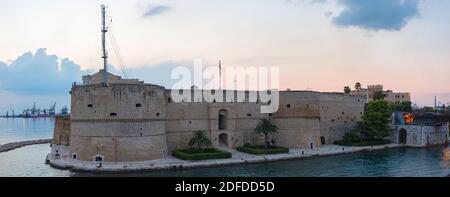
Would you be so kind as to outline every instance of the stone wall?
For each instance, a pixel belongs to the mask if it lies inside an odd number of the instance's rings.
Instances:
[[[159,159],[163,159],[167,153],[166,129],[165,117],[166,119],[166,106],[164,94],[164,89],[159,86],[134,84],[110,84],[107,88],[100,85],[76,86],[72,87],[71,136],[70,151],[76,159],[87,161],[92,161],[98,156],[103,158],[102,161],[113,162],[139,161]]]
[[[426,125],[397,125],[393,126],[393,130],[391,138],[393,143],[400,144],[404,144],[412,146],[429,146],[436,145],[445,144],[449,142],[449,134],[448,123],[445,124],[428,126]]]
[[[70,117],[68,116],[56,116],[55,119],[55,123],[53,135],[52,144],[59,145],[63,145],[68,146],[70,141],[71,127]]]
[[[327,94],[315,92],[301,91],[287,91],[285,92],[280,92],[280,106],[278,111],[273,114],[264,114],[260,113],[261,104],[248,102],[242,103],[207,103],[203,102],[197,103],[168,103],[167,108],[167,135],[169,150],[184,148],[188,148],[188,143],[194,132],[200,129],[206,130],[210,135],[214,146],[220,146],[220,141],[219,136],[224,133],[227,137],[228,147],[235,148],[246,143],[255,144],[263,144],[263,137],[254,134],[254,130],[260,118],[271,118],[280,129],[275,138],[276,144],[292,148],[304,148],[317,147],[321,145],[321,137],[325,138],[325,143],[332,143],[336,140],[342,139],[342,136],[353,128],[356,122],[360,120],[364,110],[365,98],[354,96],[346,96],[338,94]],[[218,126],[219,118],[219,112],[224,109],[227,113],[227,128],[223,130],[219,130]],[[166,97],[170,97],[170,92],[166,91]]]
[[[331,143],[339,139],[355,125],[356,121],[360,120],[364,109],[365,99],[357,96],[347,96],[340,94],[324,93],[305,91],[288,91],[280,92],[280,103],[279,110],[272,114],[260,114],[261,103],[241,102],[226,103],[222,102],[209,103],[205,102],[188,102],[176,103],[172,101],[170,91],[159,86],[148,84],[127,84],[115,83],[105,87],[100,84],[73,86],[72,90],[70,142],[69,150],[72,158],[87,161],[93,161],[98,157],[107,162],[142,161],[147,160],[162,159],[173,150],[188,148],[188,144],[194,133],[199,130],[207,130],[214,147],[224,146],[235,148],[246,143],[255,144],[264,144],[263,137],[255,134],[254,130],[260,118],[271,118],[280,129],[273,141],[278,145],[293,148],[315,148],[320,146],[324,143]],[[224,121],[223,126],[219,127],[219,121]]]
[[[331,144],[338,140],[341,140],[346,133],[352,131],[357,122],[362,120],[362,117],[364,113],[364,108],[367,100],[363,97],[357,96],[348,96],[336,93],[320,93],[320,133],[324,140],[326,144]]]

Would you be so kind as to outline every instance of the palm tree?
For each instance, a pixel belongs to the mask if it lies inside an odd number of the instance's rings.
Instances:
[[[266,149],[269,148],[270,143],[269,140],[269,135],[278,132],[279,128],[268,119],[260,119],[255,129],[255,132],[260,135],[264,135],[265,139],[265,147]]]
[[[345,86],[344,88],[344,92],[347,96],[348,95],[351,93],[351,90],[349,86]]]
[[[191,147],[195,147],[197,150],[202,151],[206,148],[210,147],[211,146],[211,142],[209,138],[208,137],[207,132],[204,130],[198,130],[194,135],[194,137],[190,140],[189,145]]]
[[[358,81],[355,85],[355,89],[358,90],[360,90],[362,88],[362,84],[359,82]]]

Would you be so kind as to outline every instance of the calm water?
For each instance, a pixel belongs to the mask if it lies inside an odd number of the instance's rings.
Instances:
[[[25,119],[20,118],[0,118],[0,144],[3,144],[13,142],[28,140],[52,138],[54,123],[54,119],[52,118]]]
[[[101,175],[104,176],[168,176],[172,177],[195,176],[207,177],[210,176],[231,177],[242,176],[272,176],[270,177],[283,176],[306,177],[337,176],[446,176],[450,173],[449,169],[450,165],[450,147],[433,147],[435,148],[421,149],[408,148],[384,150],[318,158],[290,161],[277,162],[265,164],[242,165],[226,167],[198,169],[179,171],[168,171],[153,173],[141,173],[123,174]],[[54,169],[44,164],[45,155],[50,151],[49,145],[36,145],[18,149],[4,153],[0,153],[0,176],[97,176],[89,173],[75,173],[68,171]],[[0,135],[1,141],[10,141],[15,139],[24,140],[51,137],[53,124],[51,119],[29,120],[17,119],[11,122],[6,122],[6,126],[1,124],[5,124],[5,120],[0,120]],[[13,124],[18,127],[16,133]]]

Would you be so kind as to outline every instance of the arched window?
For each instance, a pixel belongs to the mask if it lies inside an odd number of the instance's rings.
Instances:
[[[78,158],[76,153],[73,153],[72,155],[72,159],[75,160],[79,159]]]
[[[227,128],[227,119],[228,115],[227,110],[223,109],[219,111],[219,113],[218,126],[219,130],[226,130]]]

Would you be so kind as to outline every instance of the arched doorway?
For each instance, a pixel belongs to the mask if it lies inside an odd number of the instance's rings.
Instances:
[[[321,145],[325,145],[326,143],[325,137],[323,136],[322,135],[320,139],[321,141]]]
[[[219,135],[219,147],[228,147],[228,135],[224,133],[223,133]]]
[[[227,110],[223,109],[219,111],[218,125],[218,129],[221,130],[226,130],[227,128],[227,117],[228,115]]]
[[[398,143],[401,144],[406,144],[407,142],[407,131],[405,129],[401,129],[399,130],[398,139]]]

